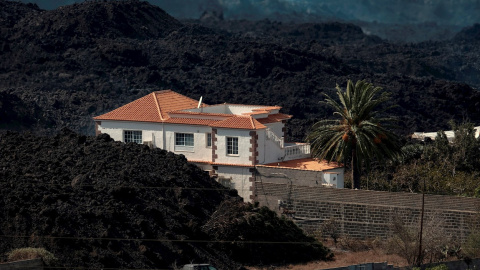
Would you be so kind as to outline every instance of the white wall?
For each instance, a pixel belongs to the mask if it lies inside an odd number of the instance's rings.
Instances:
[[[211,128],[203,126],[184,125],[174,124],[165,124],[165,144],[164,149],[173,152],[177,154],[183,154],[187,159],[211,161],[212,159],[212,148],[206,146],[206,139],[207,133],[211,133]],[[194,134],[194,148],[184,147],[175,147],[175,133],[190,133]]]
[[[218,179],[222,178],[221,177],[229,179],[231,178],[231,185],[230,187],[237,190],[239,195],[243,198],[245,202],[251,201],[250,196],[253,192],[249,190],[252,185],[250,181],[250,177],[253,177],[249,167],[242,167],[222,166],[218,166],[218,170],[216,171],[218,175]]]
[[[249,131],[250,130],[217,128],[217,132],[216,136],[217,140],[216,143],[217,149],[215,153],[219,156],[214,162],[222,163],[241,164],[252,164],[252,161],[248,159],[252,154],[249,150],[251,147],[250,138]],[[227,137],[238,137],[238,155],[227,155]]]
[[[267,150],[265,147],[265,141],[266,137],[265,133],[265,129],[261,129],[263,130],[256,130],[256,132],[258,136],[257,145],[258,143],[258,149],[257,147],[258,155],[257,159],[259,163],[260,164],[264,164],[266,159],[266,154]]]
[[[273,140],[267,139],[266,134],[266,130],[262,129],[264,130],[257,130],[258,138],[258,146],[257,150],[259,154],[258,157],[259,164],[268,164],[270,163],[279,162],[279,159],[283,158],[284,154],[284,149],[280,148]]]
[[[282,130],[284,126],[285,125],[281,122],[277,122],[273,123],[269,123],[264,125],[271,130],[280,138],[282,138],[284,136],[284,132]]]
[[[341,168],[337,168],[328,170],[323,172],[322,177],[322,181],[327,184],[334,184],[336,188],[344,188],[344,169],[343,167]]]
[[[142,141],[154,141],[154,146],[160,148],[179,154],[183,154],[187,159],[211,161],[212,153],[212,148],[206,145],[206,134],[211,132],[211,128],[203,126],[184,125],[174,124],[153,123],[143,122],[115,121],[106,121],[102,120],[98,128],[100,132],[109,134],[115,141],[124,141],[123,136],[124,130],[142,130]],[[175,133],[190,133],[194,134],[194,148],[175,149]]]
[[[258,109],[266,106],[256,106],[229,104],[227,104],[227,112],[231,113],[232,114],[241,115],[244,113],[249,113],[253,111],[254,109]]]
[[[142,141],[154,141],[154,145],[161,148],[163,135],[162,128],[163,128],[162,123],[140,122],[118,121],[114,121],[102,120],[100,125],[98,126],[98,130],[102,133],[109,134],[111,138],[117,141],[124,141],[123,135],[125,130],[142,130]]]
[[[182,110],[184,111],[195,112],[214,113],[222,114],[226,114],[230,113],[226,110],[226,104],[216,104],[218,105],[214,105],[205,107],[189,109]]]

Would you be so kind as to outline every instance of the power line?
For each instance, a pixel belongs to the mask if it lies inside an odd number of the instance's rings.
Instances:
[[[137,238],[115,238],[83,237],[52,236],[39,236],[7,235],[0,235],[0,237],[7,238],[39,238],[57,240],[57,239],[68,240],[83,240],[87,241],[96,240],[121,241],[132,241],[155,242],[163,242],[186,243],[220,243],[257,244],[311,244],[314,242],[304,242],[282,241],[255,241],[233,240],[196,240],[168,239],[159,239]]]
[[[224,188],[206,188],[184,187],[177,187],[157,186],[153,187],[139,186],[124,185],[108,186],[108,184],[107,183],[103,184],[91,185],[73,185],[72,187],[70,183],[63,183],[65,184],[57,183],[38,183],[27,182],[22,184],[45,186],[71,186],[71,188],[82,187],[101,187],[99,188],[108,187],[126,187],[134,189],[173,189],[194,190],[204,190],[208,191],[213,190],[227,191],[234,190],[226,187]],[[16,183],[12,183],[14,184],[18,184],[18,182]],[[8,182],[4,182],[2,183],[6,183]]]
[[[175,268],[122,268],[115,268],[95,267],[89,267],[71,266],[45,266],[46,268],[51,269],[70,269],[89,270],[171,270]],[[30,267],[26,266],[22,266],[22,269],[38,269],[38,267],[36,266],[32,266]],[[11,263],[15,263],[13,262],[8,262]]]

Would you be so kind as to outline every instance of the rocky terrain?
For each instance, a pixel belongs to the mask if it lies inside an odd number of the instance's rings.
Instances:
[[[41,246],[56,254],[64,266],[135,268],[166,268],[192,261],[211,262],[223,269],[236,269],[247,263],[257,264],[282,263],[327,258],[328,251],[302,234],[291,222],[278,218],[270,211],[243,204],[232,190],[226,190],[180,156],[144,146],[114,142],[106,135],[93,138],[94,125],[92,118],[156,90],[171,89],[193,98],[203,97],[207,104],[226,102],[283,106],[283,112],[294,115],[288,124],[287,141],[301,141],[314,121],[333,116],[322,102],[325,93],[330,95],[338,83],[342,87],[348,79],[364,79],[391,92],[394,109],[387,111],[400,119],[398,132],[403,135],[416,131],[446,129],[450,120],[480,123],[480,83],[479,24],[465,28],[448,41],[407,44],[395,44],[364,33],[359,26],[339,22],[294,24],[269,20],[255,21],[225,21],[220,14],[205,13],[200,20],[177,20],[161,9],[141,1],[90,1],[47,11],[30,4],[0,0],[0,130],[7,130],[0,134],[0,255],[16,247]],[[298,246],[266,244],[273,242],[309,242]],[[265,244],[252,244],[253,239]]]
[[[197,167],[188,163],[184,157],[159,149],[151,149],[144,145],[116,143],[107,135],[103,134],[97,137],[78,135],[68,130],[51,137],[37,137],[29,133],[4,132],[0,134],[0,228],[0,262],[5,259],[5,253],[15,248],[28,247],[42,247],[53,253],[59,260],[59,266],[66,267],[166,269],[192,262],[209,262],[221,269],[238,269],[243,264],[258,265],[276,263],[285,263],[328,258],[330,252],[319,243],[308,237],[290,221],[278,218],[275,213],[265,208],[256,208],[250,204],[244,204],[234,190],[226,189]],[[275,244],[289,242],[293,244]]]
[[[0,77],[0,127],[4,129],[30,130],[40,134],[52,134],[64,127],[86,134],[93,134],[93,122],[90,117],[106,112],[155,90],[172,89],[193,98],[203,96],[206,104],[224,103],[270,104],[283,106],[283,111],[294,116],[288,127],[288,140],[302,140],[311,124],[320,118],[331,117],[331,113],[321,102],[324,93],[331,93],[336,84],[344,85],[347,80],[365,79],[389,91],[398,107],[391,112],[399,118],[401,126],[399,132],[406,134],[414,131],[446,129],[448,120],[480,122],[480,111],[476,109],[480,100],[479,80],[478,26],[467,28],[448,41],[411,44],[393,44],[363,33],[360,27],[350,24],[335,23],[313,24],[289,24],[266,20],[257,22],[239,21],[222,21],[222,17],[207,14],[198,21],[178,21],[157,7],[141,1],[96,1],[66,6],[50,11],[41,10],[36,6],[1,0]]]

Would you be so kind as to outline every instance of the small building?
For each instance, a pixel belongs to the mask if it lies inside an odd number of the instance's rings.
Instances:
[[[144,144],[183,155],[191,162],[202,168],[224,185],[235,189],[246,201],[255,200],[255,187],[256,167],[261,165],[282,170],[287,167],[291,170],[307,170],[307,164],[311,170],[322,173],[318,180],[322,184],[343,188],[343,167],[335,163],[325,166],[315,167],[311,164],[325,164],[311,158],[310,145],[305,143],[284,143],[286,121],[292,117],[280,112],[281,107],[275,106],[227,104],[208,105],[170,90],[154,92],[107,113],[94,117],[96,134],[105,133],[110,135],[114,140]],[[309,163],[295,163],[294,160],[302,160]]]
[[[438,134],[438,132],[414,132],[411,136],[411,138],[417,140],[421,141],[425,141],[425,139],[435,140]],[[450,130],[448,131],[444,131],[446,137],[449,142],[453,141],[455,137],[455,132],[454,130]],[[476,126],[478,127],[474,127],[475,134],[475,138],[478,138],[480,134],[480,126]]]

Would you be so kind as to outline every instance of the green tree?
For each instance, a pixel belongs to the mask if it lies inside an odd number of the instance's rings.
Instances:
[[[368,165],[372,160],[385,161],[385,159],[398,158],[401,156],[401,144],[398,136],[389,130],[392,119],[388,118],[377,117],[380,111],[375,111],[376,107],[389,100],[389,95],[379,87],[375,87],[371,84],[361,80],[354,85],[350,79],[347,84],[346,92],[337,85],[337,94],[340,101],[338,102],[326,95],[325,103],[334,108],[334,115],[339,117],[339,119],[330,119],[322,120],[314,124],[312,130],[307,137],[307,141],[311,143],[313,156],[320,159],[334,160],[345,163],[350,162],[353,182],[352,188],[360,189],[360,168],[364,165]]]
[[[475,137],[476,131],[472,123],[463,123],[459,125],[455,124],[452,120],[451,125],[455,135],[452,145],[453,159],[455,168],[462,171],[471,172],[475,170],[479,167],[480,163],[480,153],[478,150],[480,149],[480,145],[479,141]]]

